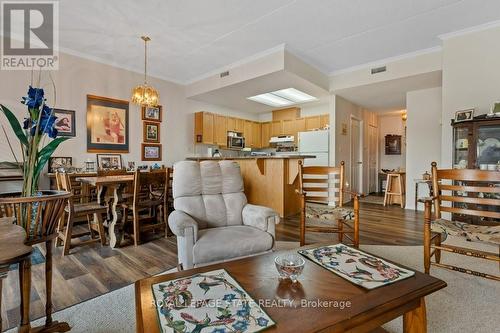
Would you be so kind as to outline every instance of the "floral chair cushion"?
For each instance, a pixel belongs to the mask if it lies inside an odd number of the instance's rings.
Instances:
[[[439,219],[431,222],[431,230],[434,232],[445,234],[445,238],[448,235],[464,237],[469,241],[482,242],[490,243],[500,245],[500,225],[496,226],[488,226],[474,225],[467,223],[442,219]]]
[[[348,220],[354,220],[354,212],[352,208],[346,207],[335,207],[322,204],[307,203],[306,208],[306,218],[310,219],[327,220],[335,221],[339,219]]]

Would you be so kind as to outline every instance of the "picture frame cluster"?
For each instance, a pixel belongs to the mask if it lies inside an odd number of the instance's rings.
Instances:
[[[141,111],[143,123],[143,142],[141,145],[141,161],[162,161],[162,147],[160,138],[161,138],[160,134],[162,118],[162,106],[159,105],[155,107],[142,106]]]

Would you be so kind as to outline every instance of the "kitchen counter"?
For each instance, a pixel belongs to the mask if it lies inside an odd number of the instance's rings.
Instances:
[[[293,215],[300,212],[300,198],[296,191],[299,187],[299,161],[303,161],[306,158],[314,158],[314,155],[305,155],[292,154],[288,155],[260,156],[230,157],[190,157],[186,160],[202,161],[205,160],[233,160],[239,164],[244,184],[244,191],[247,197],[248,202],[252,204],[265,206],[274,209],[282,217]]]
[[[295,155],[292,154],[288,155],[283,155],[261,156],[253,156],[231,157],[201,157],[203,156],[197,157],[188,157],[185,159],[190,160],[200,161],[203,160],[235,160],[268,159],[295,159],[314,158],[317,156],[313,155]]]

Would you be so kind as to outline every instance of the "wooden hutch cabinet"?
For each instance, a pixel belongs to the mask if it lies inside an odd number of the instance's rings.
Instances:
[[[464,122],[456,122],[452,121],[453,133],[453,168],[466,169],[476,169],[489,170],[493,172],[500,172],[500,118],[489,118],[477,119]],[[452,219],[475,224],[483,224],[498,223],[498,220],[493,221],[489,218],[466,216],[468,215],[453,214]],[[470,204],[459,202],[455,202],[453,206],[459,208],[467,208],[463,205],[467,205],[469,209],[474,209],[475,204]],[[493,193],[473,193],[480,197],[495,199],[500,199],[500,197],[492,197]],[[461,181],[455,185],[469,186],[480,185],[469,181]],[[489,186],[499,186],[499,184],[489,184]]]

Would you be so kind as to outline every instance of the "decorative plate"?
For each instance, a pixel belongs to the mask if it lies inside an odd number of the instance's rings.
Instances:
[[[225,269],[220,269],[159,283],[152,285],[152,290],[155,300],[160,327],[162,332],[169,332],[176,333],[180,332],[203,333],[249,333],[262,331],[276,324]]]
[[[326,246],[305,250],[298,250],[299,253],[328,270],[353,283],[361,286],[367,289],[372,289],[392,283],[413,276],[414,272],[395,265],[384,260],[361,251],[342,244]]]

